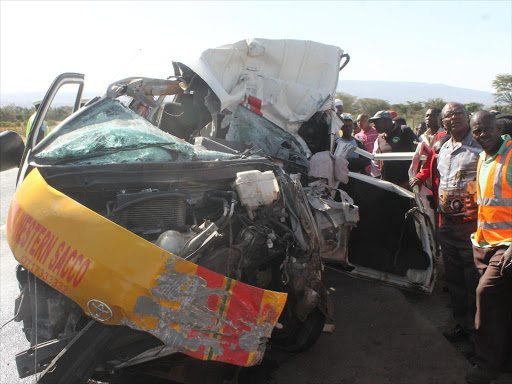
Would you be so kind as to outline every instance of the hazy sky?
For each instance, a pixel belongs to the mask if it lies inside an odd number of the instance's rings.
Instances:
[[[335,1],[239,2],[160,1],[156,2],[56,1],[2,1],[0,5],[0,89],[1,93],[45,91],[56,76],[63,72],[80,72],[86,75],[86,92],[101,92],[112,81],[131,76],[166,77],[173,74],[171,62],[199,53],[204,49],[234,42],[250,37],[305,39],[339,46],[351,55],[351,63],[341,72],[340,79],[402,81],[438,83],[493,92],[491,82],[497,73],[512,73],[512,1],[394,1]]]

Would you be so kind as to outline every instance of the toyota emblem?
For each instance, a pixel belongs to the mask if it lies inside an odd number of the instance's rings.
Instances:
[[[108,321],[112,319],[113,315],[111,308],[106,304],[100,300],[92,299],[87,304],[87,308],[91,316],[97,321],[104,322]]]

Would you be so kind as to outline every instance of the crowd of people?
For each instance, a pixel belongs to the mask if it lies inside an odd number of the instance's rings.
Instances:
[[[379,111],[372,117],[360,113],[355,121],[351,115],[343,112],[343,101],[336,100],[337,113],[344,123],[337,144],[342,142],[372,153],[414,152],[427,155],[418,170],[410,162],[401,160],[375,161],[354,152],[349,159],[349,171],[362,173],[389,181],[407,189],[428,188],[432,196],[432,203],[438,216],[435,224],[444,264],[446,284],[451,297],[451,305],[456,326],[442,333],[451,341],[470,339],[475,345],[474,365],[465,378],[468,383],[488,383],[499,377],[503,370],[512,368],[512,121],[512,115],[501,114],[496,111],[478,111],[470,116],[462,104],[450,101],[441,109],[431,108],[426,111],[424,122],[417,125],[415,133],[394,111]]]

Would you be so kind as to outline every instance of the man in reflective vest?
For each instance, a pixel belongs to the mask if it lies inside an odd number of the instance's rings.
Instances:
[[[33,103],[34,107],[35,107],[35,111],[30,117],[27,123],[26,133],[26,137],[28,138],[33,122],[38,111],[42,101],[38,100]],[[42,134],[41,132],[39,133],[45,136],[49,134],[49,129],[46,123],[43,120],[42,127]]]
[[[466,376],[467,383],[488,383],[498,377],[508,357],[512,356],[512,181],[512,141],[509,135],[500,136],[495,115],[486,111],[479,111],[471,117],[470,125],[474,139],[485,149],[480,155],[477,168],[477,188],[478,218],[477,231],[471,236],[475,264],[481,275],[477,290],[477,310],[475,320],[475,361],[477,365]]]

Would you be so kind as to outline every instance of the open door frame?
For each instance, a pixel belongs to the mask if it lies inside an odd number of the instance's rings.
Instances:
[[[84,75],[77,73],[63,73],[54,80],[47,92],[35,117],[27,138],[25,148],[21,160],[16,182],[17,186],[24,178],[28,168],[28,160],[31,153],[38,143],[37,139],[42,124],[52,102],[61,87],[68,84],[77,84],[79,85],[73,108],[73,113],[79,109],[83,91],[84,83]]]

